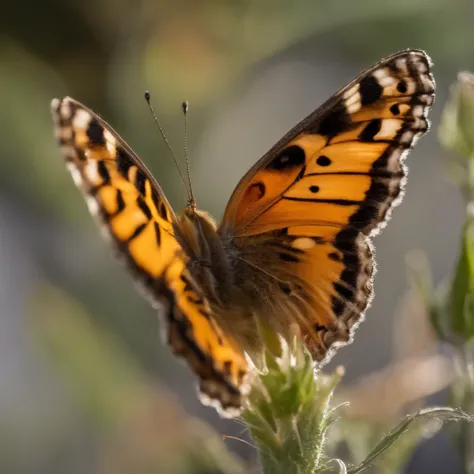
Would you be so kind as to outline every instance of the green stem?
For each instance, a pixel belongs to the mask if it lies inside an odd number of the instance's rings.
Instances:
[[[472,202],[474,201],[474,155],[471,155],[467,162],[468,171],[467,182],[467,190],[466,194],[465,199],[467,203]]]
[[[325,417],[312,419],[312,413],[308,413],[300,419],[297,417],[280,418],[275,420],[277,429],[275,434],[278,441],[277,445],[271,445],[268,443],[262,443],[255,438],[256,443],[260,450],[260,458],[263,474],[318,474],[322,458],[321,454],[324,444],[324,434],[327,424]],[[252,434],[252,428],[250,430]]]

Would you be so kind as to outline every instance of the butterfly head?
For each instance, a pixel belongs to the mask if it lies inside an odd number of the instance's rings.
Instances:
[[[206,229],[208,228],[214,232],[216,232],[217,228],[217,223],[213,218],[208,212],[197,209],[195,199],[190,199],[187,206],[181,214],[180,219],[181,221],[184,220],[190,221],[194,226],[198,228],[203,225]]]
[[[187,203],[187,210],[191,211],[192,214],[196,214],[198,212],[196,206],[196,201],[194,197],[192,196],[190,196]]]

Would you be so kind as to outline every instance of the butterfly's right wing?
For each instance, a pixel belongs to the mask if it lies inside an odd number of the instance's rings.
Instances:
[[[207,299],[187,269],[188,257],[174,235],[177,219],[172,209],[154,178],[131,149],[108,124],[92,111],[73,99],[67,97],[62,99],[54,99],[51,104],[55,127],[55,132],[68,168],[76,184],[83,192],[91,214],[96,217],[107,238],[111,241],[120,259],[124,260],[153,302],[164,306],[168,331],[168,341],[175,352],[185,358],[200,380],[200,387],[207,400],[222,408],[222,412],[232,414],[242,406],[247,366],[243,353],[231,338],[225,336],[213,318]]]
[[[336,347],[349,341],[372,297],[373,255],[370,240],[383,226],[403,194],[406,171],[404,160],[408,152],[428,129],[427,113],[434,100],[435,84],[431,72],[431,60],[422,50],[408,50],[391,55],[363,72],[289,132],[260,160],[248,172],[237,186],[228,204],[220,229],[221,234],[233,236],[232,250],[240,260],[233,273],[240,271],[244,275],[235,280],[260,288],[254,299],[261,302],[257,312],[267,321],[278,321],[278,326],[286,329],[293,321],[298,327],[315,359],[327,361]]]

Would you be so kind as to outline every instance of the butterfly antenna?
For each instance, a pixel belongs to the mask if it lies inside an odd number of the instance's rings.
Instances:
[[[151,103],[151,95],[149,91],[146,91],[144,95],[148,105],[151,113],[155,122],[158,127],[162,137],[164,140],[174,162],[184,185],[190,201],[193,199],[192,194],[188,188],[186,181],[180,168],[173,151],[167,137],[164,132],[158,119],[154,109]]]
[[[193,192],[192,187],[192,183],[187,148],[187,115],[189,108],[189,104],[186,100],[182,104],[182,109],[184,117],[184,151],[186,166],[188,182],[190,199],[189,200],[189,205],[194,211],[196,208],[196,203]]]

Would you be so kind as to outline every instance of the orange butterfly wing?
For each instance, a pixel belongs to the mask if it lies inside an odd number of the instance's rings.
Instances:
[[[118,256],[125,261],[153,302],[165,307],[164,312],[168,330],[168,340],[176,353],[184,357],[200,378],[200,388],[207,401],[220,407],[223,413],[233,415],[241,407],[246,388],[247,363],[242,352],[235,342],[225,336],[213,317],[207,300],[187,269],[188,257],[175,237],[175,232],[179,231],[175,214],[157,183],[141,161],[111,127],[96,114],[75,100],[67,97],[52,101],[52,112],[56,127],[55,132],[68,167],[76,184],[84,194],[90,211],[98,220],[107,238],[111,240]]]
[[[430,73],[430,60],[423,51],[413,50],[392,55],[364,72],[293,129],[278,143],[244,176],[230,199],[220,229],[222,235],[231,234],[235,236],[233,244],[244,265],[253,266],[257,271],[271,276],[277,283],[272,290],[273,308],[266,300],[257,311],[267,321],[277,321],[277,328],[287,325],[288,318],[296,322],[314,356],[319,360],[328,359],[334,345],[348,342],[352,334],[351,330],[361,318],[372,296],[373,261],[370,238],[388,218],[390,210],[402,196],[406,170],[402,162],[407,152],[428,128],[426,114],[434,99],[434,81]]]

